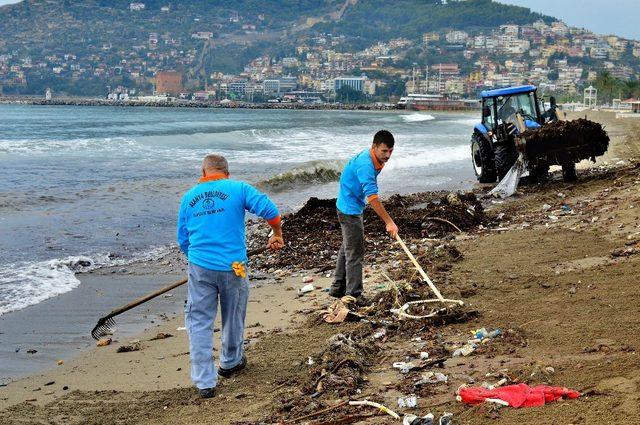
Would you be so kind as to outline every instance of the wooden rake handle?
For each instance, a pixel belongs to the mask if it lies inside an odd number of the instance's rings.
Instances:
[[[396,235],[396,239],[415,267],[422,277],[427,283],[433,292],[440,301],[445,301],[445,300],[439,291],[424,271],[399,235]]]
[[[114,310],[108,314],[105,318],[113,317],[122,313],[123,313],[165,293],[182,285],[186,283],[189,279],[185,278],[164,287],[152,293],[148,294]],[[247,253],[247,256],[250,257],[264,252],[269,248],[265,247],[261,247],[251,251]]]

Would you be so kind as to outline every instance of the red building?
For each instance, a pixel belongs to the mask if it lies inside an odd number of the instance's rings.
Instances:
[[[170,71],[160,71],[156,73],[155,80],[155,90],[156,94],[167,94],[175,96],[183,92],[182,81],[182,74],[178,72]]]

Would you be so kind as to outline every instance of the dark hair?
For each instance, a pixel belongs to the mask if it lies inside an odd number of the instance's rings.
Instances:
[[[553,96],[551,96],[550,99],[550,105],[556,105],[556,98]]]
[[[385,144],[388,148],[393,148],[394,146],[395,141],[393,135],[387,130],[380,130],[374,135],[373,142],[374,145]]]

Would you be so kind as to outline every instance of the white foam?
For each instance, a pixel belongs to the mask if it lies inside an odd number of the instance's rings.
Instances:
[[[402,115],[401,116],[404,122],[418,122],[435,120],[436,118],[433,116],[428,114],[418,113],[414,113],[410,114]]]
[[[399,168],[397,169],[408,168],[413,168],[470,159],[470,149],[467,144],[453,146],[424,148],[417,150],[412,150],[410,154],[400,155],[393,155],[384,168],[390,169]]]
[[[107,266],[132,264],[133,262],[151,260],[163,257],[172,247],[154,247],[128,259],[112,259],[106,254],[98,254],[90,256],[70,256],[63,259],[57,259],[35,262],[27,262],[8,264],[0,267],[0,316],[11,311],[16,311],[41,302],[47,299],[69,292],[80,285],[80,280],[74,275],[79,272],[85,272]]]

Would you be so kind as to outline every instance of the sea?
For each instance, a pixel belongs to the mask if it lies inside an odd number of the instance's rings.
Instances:
[[[229,160],[231,177],[252,183],[270,195],[284,212],[296,211],[311,196],[323,198],[336,197],[338,173],[350,157],[370,146],[374,133],[380,129],[390,130],[395,136],[396,146],[392,157],[378,179],[382,195],[446,189],[455,190],[470,188],[475,180],[471,164],[469,142],[476,114],[435,112],[385,111],[199,109],[175,108],[4,105],[0,106],[0,317],[24,309],[73,290],[81,284],[76,273],[110,265],[125,265],[138,260],[159,258],[174,246],[177,209],[181,195],[200,177],[202,157],[210,153],[222,154]]]

